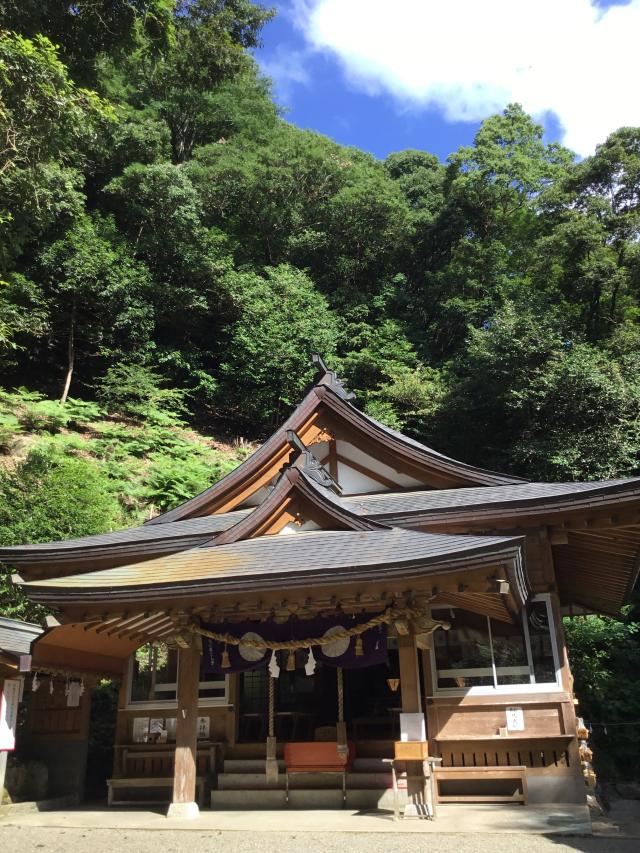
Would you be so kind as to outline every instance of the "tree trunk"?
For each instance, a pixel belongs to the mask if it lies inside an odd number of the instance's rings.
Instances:
[[[74,339],[75,333],[76,311],[76,305],[74,300],[71,311],[69,327],[69,331],[67,351],[67,371],[64,385],[59,404],[64,405],[68,397],[71,382],[74,368],[75,358],[75,343]]]

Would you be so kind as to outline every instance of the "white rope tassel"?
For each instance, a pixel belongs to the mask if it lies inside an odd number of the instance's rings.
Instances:
[[[310,647],[307,661],[305,665],[305,672],[308,677],[314,674],[316,667],[316,661],[313,652],[312,648]]]
[[[38,678],[38,674],[37,672],[33,674],[32,685],[32,692],[36,692],[39,688],[40,686],[40,682]]]
[[[280,668],[278,664],[275,649],[271,656],[268,667],[269,672],[272,678],[278,678],[280,673]]]

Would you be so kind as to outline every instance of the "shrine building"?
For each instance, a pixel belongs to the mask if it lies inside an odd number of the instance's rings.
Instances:
[[[28,734],[39,751],[63,741],[85,756],[89,687],[99,677],[117,679],[120,689],[109,803],[168,802],[170,815],[192,815],[202,808],[388,807],[392,795],[419,810],[426,775],[433,779],[436,802],[584,803],[586,754],[581,750],[562,616],[585,613],[618,614],[637,580],[640,551],[640,478],[568,483],[531,482],[459,462],[377,422],[356,408],[337,376],[317,357],[317,378],[288,420],[235,470],[196,497],[136,527],[79,539],[0,549],[0,555],[30,600],[53,609],[46,631],[32,643]]]

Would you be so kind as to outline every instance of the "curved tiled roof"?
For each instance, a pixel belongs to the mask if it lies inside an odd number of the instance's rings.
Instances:
[[[17,564],[74,559],[82,559],[116,551],[144,546],[151,550],[158,545],[163,547],[174,542],[177,546],[192,547],[209,540],[212,536],[233,526],[251,513],[252,508],[223,514],[199,517],[183,521],[152,526],[144,525],[117,530],[106,533],[59,541],[0,548],[0,561]]]
[[[173,588],[192,593],[206,590],[212,592],[219,588],[229,591],[264,588],[286,584],[312,584],[336,582],[336,571],[340,570],[339,580],[346,582],[364,577],[391,578],[398,572],[402,578],[443,570],[443,566],[467,567],[473,559],[483,562],[520,557],[522,539],[518,537],[480,536],[431,534],[392,528],[379,530],[351,531],[318,531],[299,533],[293,536],[268,536],[234,542],[226,545],[201,547],[131,565],[64,577],[32,581],[23,586],[33,600],[85,597],[96,593],[105,600],[124,593],[143,598],[152,589],[166,593]],[[526,598],[528,588],[521,593]]]
[[[501,486],[439,490],[422,490],[371,494],[342,498],[345,505],[353,512],[372,518],[404,516],[437,513],[463,509],[507,508],[549,503],[553,501],[567,501],[611,496],[626,490],[640,490],[640,478],[621,479],[585,482],[547,483],[523,483]]]

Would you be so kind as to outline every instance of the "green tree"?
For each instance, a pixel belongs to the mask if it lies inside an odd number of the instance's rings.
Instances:
[[[176,0],[77,0],[73,4],[62,0],[0,0],[0,26],[31,38],[43,35],[61,47],[62,60],[69,66],[73,78],[88,85],[95,84],[99,60],[104,56],[122,56],[144,45],[154,53],[167,48],[173,38],[173,20],[176,10]]]
[[[543,304],[527,307],[509,302],[481,329],[470,329],[468,347],[451,365],[448,393],[439,434],[444,445],[473,463],[512,470],[533,478],[557,480],[597,479],[634,473],[638,465],[638,418],[640,402],[637,369],[625,368],[593,347],[564,337],[561,316]]]
[[[3,149],[0,153],[0,232],[1,236],[0,267],[7,269],[31,238],[39,236],[58,219],[68,219],[81,213],[83,200],[81,193],[82,178],[77,169],[85,162],[88,150],[96,142],[100,127],[115,120],[115,114],[110,105],[91,90],[79,88],[73,83],[53,44],[44,36],[36,35],[32,40],[0,29],[0,134],[3,140]]]
[[[81,217],[66,234],[43,251],[39,265],[43,280],[42,298],[49,316],[49,326],[53,346],[60,352],[59,342],[63,341],[66,354],[61,403],[67,398],[79,354],[113,356],[132,348],[141,349],[146,344],[151,330],[152,312],[148,299],[149,277],[146,267],[133,259],[124,241],[115,234],[111,221],[99,217]]]
[[[165,51],[158,55],[146,55],[137,66],[137,80],[143,96],[155,102],[170,131],[173,161],[179,164],[190,158],[195,146],[211,141],[211,131],[215,124],[215,115],[211,115],[211,94],[221,82],[237,77],[250,68],[252,63],[246,49],[258,46],[261,27],[273,16],[272,12],[248,0],[178,0],[173,24],[172,38]]]
[[[419,308],[427,323],[430,352],[438,357],[452,354],[463,344],[468,323],[479,326],[508,298],[513,298],[529,285],[528,267],[531,263],[533,244],[541,226],[537,202],[543,190],[564,174],[572,159],[571,153],[555,144],[544,144],[543,128],[537,124],[517,105],[511,105],[500,115],[492,116],[483,123],[471,147],[464,147],[450,157],[444,188],[445,202],[430,235],[433,245],[433,264],[424,275],[424,287],[418,292],[418,300],[426,299]]]
[[[286,264],[273,268],[265,268],[263,274],[248,272],[230,272],[224,280],[229,320],[225,330],[225,359],[220,366],[221,381],[220,401],[224,403],[224,413],[250,425],[251,431],[262,425],[272,427],[283,420],[284,413],[298,401],[301,391],[312,377],[311,354],[317,351],[330,361],[335,353],[337,333],[336,322],[323,297],[315,291],[312,281],[301,271]]]

